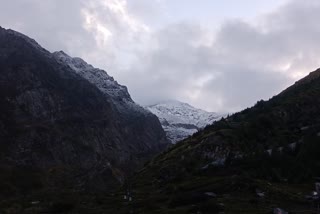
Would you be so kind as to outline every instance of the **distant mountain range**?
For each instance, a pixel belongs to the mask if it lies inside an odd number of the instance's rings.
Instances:
[[[160,102],[156,104],[144,107],[150,111],[158,117],[160,121],[162,126],[165,131],[168,138],[173,144],[184,139],[188,137],[206,126],[211,124],[215,121],[219,120],[223,116],[227,116],[225,115],[219,114],[205,111],[201,109],[198,109],[186,103],[181,102],[174,100],[170,100],[168,101]]]

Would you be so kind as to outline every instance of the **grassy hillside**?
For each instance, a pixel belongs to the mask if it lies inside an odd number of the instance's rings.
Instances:
[[[305,195],[310,193],[314,188],[315,178],[320,176],[320,70],[317,70],[276,96],[267,101],[260,101],[254,106],[221,120],[188,138],[157,157],[142,169],[133,180],[133,190],[138,198],[143,201],[138,208],[138,212],[155,213],[179,212],[184,213],[215,213],[223,210],[227,213],[270,213],[274,207],[281,207],[292,212],[301,211],[312,213],[313,204],[305,199]],[[266,192],[264,197],[258,196],[257,192]],[[147,208],[144,204],[152,204],[155,206]]]
[[[317,70],[276,96],[267,101],[259,101],[256,105],[221,120],[175,145],[152,160],[132,178],[128,180],[124,186],[114,193],[98,193],[74,192],[67,189],[67,184],[63,183],[61,189],[47,189],[33,195],[9,200],[3,199],[0,208],[3,213],[44,213],[144,213],[149,214],[166,213],[229,213],[262,214],[272,213],[274,208],[281,208],[291,213],[316,213],[317,202],[306,199],[306,195],[310,195],[315,189],[314,184],[320,174],[320,70]],[[30,182],[26,183],[27,187],[37,188],[39,182]],[[31,203],[40,199],[40,203],[35,205]],[[15,189],[7,189],[8,194],[12,193]],[[10,182],[10,178],[0,178]]]

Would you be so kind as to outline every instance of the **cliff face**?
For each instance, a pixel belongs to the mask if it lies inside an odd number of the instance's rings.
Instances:
[[[106,71],[93,67],[80,58],[76,57],[70,57],[65,52],[60,51],[53,53],[53,57],[61,64],[70,68],[75,73],[87,80],[98,88],[110,101],[113,105],[114,109],[117,113],[122,124],[121,125],[123,130],[129,134],[131,138],[136,139],[137,145],[142,156],[148,155],[150,149],[160,150],[166,143],[166,139],[162,131],[159,131],[159,121],[157,117],[149,111],[140,106],[133,101],[128,91],[126,86],[121,85],[112,77],[108,75]],[[155,144],[149,143],[156,139]],[[158,148],[152,148],[154,147],[160,147]]]
[[[122,100],[123,94],[114,94],[103,91],[100,86],[86,78],[84,74],[89,71],[84,70],[81,74],[68,64],[59,60],[56,55],[49,52],[42,48],[33,40],[17,32],[0,28],[0,149],[1,171],[5,168],[31,168],[42,173],[53,173],[48,176],[53,179],[55,173],[60,175],[65,174],[73,181],[72,186],[77,185],[83,187],[92,185],[106,188],[115,182],[123,180],[125,176],[151,156],[161,151],[168,144],[165,135],[157,118],[149,112],[139,111],[139,107],[130,99],[121,104],[114,100]],[[134,107],[127,109],[129,105]]]

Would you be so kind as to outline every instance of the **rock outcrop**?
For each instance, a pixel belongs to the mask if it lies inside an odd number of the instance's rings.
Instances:
[[[157,117],[133,102],[125,86],[120,85],[104,71],[94,68],[78,58],[72,58],[61,52],[51,53],[41,47],[38,43],[24,35],[14,31],[0,28],[0,153],[1,169],[29,169],[48,175],[50,181],[54,179],[55,173],[64,178],[70,178],[72,186],[77,186],[82,188],[95,186],[99,189],[107,189],[116,182],[123,180],[126,175],[153,155],[159,152],[167,146],[165,134]]]

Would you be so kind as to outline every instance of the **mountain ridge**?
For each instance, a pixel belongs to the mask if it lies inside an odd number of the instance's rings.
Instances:
[[[202,110],[194,107],[189,104],[175,100],[167,100],[151,105],[146,106],[144,107],[150,111],[158,117],[168,137],[173,144],[179,141],[184,139],[189,136],[202,129],[206,126],[211,124],[215,121],[219,119],[225,115],[219,114]]]
[[[133,102],[125,87],[118,84],[110,76],[104,86],[114,88],[107,93],[98,85],[84,77],[84,73],[89,72],[81,68],[90,68],[83,60],[77,71],[67,63],[59,60],[55,55],[44,49],[34,40],[15,31],[0,28],[0,121],[0,144],[1,150],[0,154],[1,165],[0,170],[5,177],[0,178],[4,182],[16,187],[15,194],[19,194],[25,187],[19,185],[5,176],[15,172],[19,173],[28,168],[32,169],[25,175],[26,187],[32,184],[32,180],[46,188],[52,181],[54,187],[64,189],[55,183],[61,178],[70,184],[67,188],[102,190],[108,190],[115,187],[121,182],[140,165],[154,154],[159,152],[167,146],[167,141],[157,117],[144,110]],[[99,70],[101,75],[108,76],[103,70],[91,68],[95,70]],[[125,95],[120,93],[111,95],[114,91],[119,92],[125,92]],[[118,107],[126,108],[125,112]],[[128,108],[125,103],[131,104]],[[76,62],[80,62],[79,57]],[[31,187],[28,191],[33,191]],[[128,102],[120,102],[124,100]]]
[[[320,170],[320,70],[318,69],[267,101],[260,100],[253,106],[214,122],[164,151],[164,147],[168,145],[159,120],[150,112],[140,113],[141,107],[135,105],[126,90],[104,71],[89,65],[79,58],[73,58],[61,52],[51,53],[43,49],[33,40],[18,33],[0,28],[0,190],[0,212],[7,213],[185,213],[245,213],[250,214],[279,212],[300,213],[304,212],[317,213],[319,198],[315,192],[315,183],[319,183]],[[148,162],[137,172],[131,173],[146,160],[156,153],[161,153]],[[196,127],[181,120],[175,123],[191,129]],[[177,109],[173,108],[172,115],[179,115]],[[109,84],[100,84],[101,79],[105,80]]]
[[[316,210],[316,206],[310,208],[310,192],[315,191],[316,178],[320,177],[319,165],[320,110],[320,70],[318,69],[304,78],[267,101],[260,100],[252,107],[239,112],[218,121],[173,146],[168,150],[155,158],[139,172],[133,180],[135,192],[139,192],[140,200],[153,200],[156,205],[150,209],[148,213],[157,212],[162,213],[179,211],[183,213],[217,213],[221,212],[230,213],[271,213],[273,208],[281,208],[293,213],[302,211],[307,209]],[[136,209],[142,212],[146,210],[143,206]],[[149,194],[156,191],[156,195]]]

